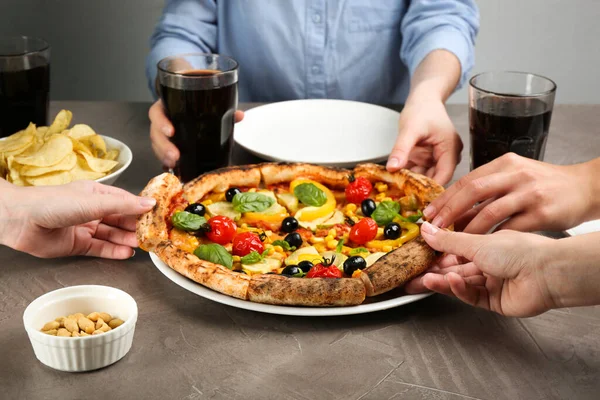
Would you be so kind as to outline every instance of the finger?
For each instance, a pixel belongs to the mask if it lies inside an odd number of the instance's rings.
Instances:
[[[477,205],[468,211],[458,218],[456,220],[454,223],[454,231],[463,231],[466,227],[477,215],[483,208],[492,202],[496,200],[496,198],[491,198]]]
[[[542,227],[538,220],[534,217],[527,213],[523,212],[516,215],[499,225],[496,229],[496,231],[505,230],[512,230],[524,232],[530,232],[538,230]]]
[[[421,137],[417,132],[407,129],[401,129],[397,138],[396,142],[388,159],[386,167],[388,171],[393,172],[403,168],[407,162],[412,149]]]
[[[433,178],[435,176],[436,172],[436,168],[437,167],[433,166],[426,171],[425,175],[430,178]]]
[[[481,234],[488,233],[495,225],[518,213],[524,209],[524,199],[516,194],[510,194],[492,202],[483,208],[464,229],[464,233],[470,233]],[[522,228],[526,228],[530,221],[533,217],[529,216],[517,222],[517,226],[522,225]],[[523,229],[514,229],[518,231]],[[522,224],[523,221],[527,224]]]
[[[440,147],[440,153],[436,164],[435,173],[433,179],[442,185],[446,185],[452,178],[460,157],[460,153],[463,147],[460,137],[456,134],[454,134],[452,140],[439,145]]]
[[[476,235],[449,231],[441,229],[425,221],[421,226],[421,234],[425,241],[434,249],[442,252],[449,253],[464,257],[470,261],[472,261],[479,250],[489,238],[484,235]]]
[[[180,155],[178,150],[174,144],[168,139],[174,135],[174,129],[171,123],[168,119],[166,115],[161,101],[159,100],[150,107],[149,116],[151,122],[150,131],[150,137],[154,153],[163,164],[170,167],[174,167]]]
[[[155,124],[151,124],[150,131],[150,137],[153,151],[158,159],[165,165],[171,168],[173,168],[180,156],[180,152],[164,133],[157,128]]]
[[[477,179],[472,180],[453,196],[446,201],[432,221],[433,224],[443,228],[449,226],[460,216],[472,208],[476,203],[495,197],[499,197],[511,191],[519,182],[514,173],[494,173],[487,176]],[[503,219],[494,221],[498,224]],[[504,210],[493,210],[501,212]]]
[[[135,232],[136,228],[137,217],[128,215],[117,214],[115,215],[110,215],[103,218],[102,222],[106,225],[116,227],[128,231]]]
[[[420,174],[425,174],[426,170],[426,168],[421,166],[417,166],[419,165],[412,167],[410,170],[415,173]]]
[[[137,247],[138,243],[135,232],[128,231],[101,223],[97,228],[94,237],[97,239],[110,242],[114,244],[127,246],[130,247]]]
[[[486,288],[481,286],[475,286],[468,283],[460,276],[454,273],[450,273],[443,276],[448,282],[452,292],[457,298],[466,303],[471,305],[489,310],[489,306],[488,293]]]
[[[444,268],[441,268],[436,272],[440,274],[455,273],[464,278],[478,276],[483,276],[481,270],[472,262],[468,262],[464,264],[460,264]]]
[[[497,173],[505,170],[513,164],[512,160],[517,156],[512,155],[515,157],[508,157],[504,156],[496,159],[472,171],[453,184],[430,204],[424,211],[425,216],[430,219],[434,218],[446,203],[473,180],[481,178],[491,174]]]
[[[128,246],[120,245],[97,239],[92,239],[89,248],[82,255],[97,257],[108,259],[114,259],[119,260],[131,258],[134,254],[134,250]]]
[[[236,110],[234,116],[236,124],[237,123],[242,121],[245,115],[243,111],[239,110]]]
[[[444,275],[431,273],[425,274],[422,279],[423,286],[429,290],[442,294],[449,296],[454,296],[451,289],[448,281],[444,277]]]
[[[443,269],[468,262],[470,262],[462,257],[457,256],[453,254],[446,254],[440,258],[437,263],[437,265],[439,269]]]

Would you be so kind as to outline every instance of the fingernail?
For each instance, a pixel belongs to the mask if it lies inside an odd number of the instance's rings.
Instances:
[[[130,258],[133,258],[134,257],[136,253],[134,249]]]
[[[423,215],[427,218],[429,218],[434,215],[436,210],[435,209],[432,205],[428,205],[423,211]]]
[[[154,198],[148,197],[144,197],[140,199],[140,205],[143,207],[153,207],[156,203],[156,199]]]
[[[421,230],[426,233],[431,235],[435,235],[439,230],[438,228],[431,224],[427,222],[424,222],[421,226]]]
[[[394,157],[393,157],[389,159],[387,165],[388,168],[397,168],[400,166],[400,162],[398,158]]]
[[[168,126],[163,126],[161,129],[164,135],[165,134],[167,136],[171,136],[172,134],[171,128]]]
[[[434,225],[438,227],[442,227],[443,223],[443,220],[441,216],[438,216],[434,218],[432,222],[432,225]]]

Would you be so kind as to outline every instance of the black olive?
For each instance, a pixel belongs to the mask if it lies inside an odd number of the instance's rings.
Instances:
[[[299,274],[303,271],[296,265],[288,265],[282,270],[281,274],[284,275],[293,276],[297,274]]]
[[[298,222],[296,218],[289,216],[291,217],[287,217],[282,221],[281,230],[286,233],[290,233],[293,232],[298,229]]]
[[[343,265],[344,273],[349,276],[353,276],[351,275],[357,270],[361,270],[365,268],[366,268],[367,264],[364,258],[360,256],[352,256],[345,260],[345,261]]]
[[[310,270],[313,266],[313,263],[307,260],[305,260],[298,263],[298,267],[304,272],[306,273],[310,271]]]
[[[187,212],[201,216],[204,216],[206,212],[206,209],[204,205],[199,203],[195,203],[188,205],[185,210]]]
[[[376,204],[375,204],[374,200],[368,198],[368,199],[363,200],[361,204],[361,210],[364,216],[369,216],[373,213],[376,208]]]
[[[302,245],[303,241],[301,235],[296,232],[292,232],[294,233],[290,233],[283,239],[291,246],[298,248]]]
[[[401,229],[400,225],[394,222],[390,222],[392,223],[387,224],[384,229],[384,234],[385,238],[390,239],[396,239],[400,237],[401,233]]]
[[[231,203],[233,199],[236,194],[241,193],[241,190],[238,188],[231,188],[229,189],[228,189],[225,196],[227,201]]]

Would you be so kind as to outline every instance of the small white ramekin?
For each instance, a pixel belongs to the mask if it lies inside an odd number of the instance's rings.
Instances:
[[[76,372],[94,370],[113,364],[125,356],[131,347],[138,314],[137,304],[131,296],[123,291],[112,287],[93,285],[83,285],[63,288],[44,294],[32,302],[26,309],[23,316],[24,325],[36,356],[42,363],[52,368],[63,371]],[[103,334],[76,338],[51,336],[40,331],[44,324],[57,318],[80,312],[86,315],[95,312],[106,312],[125,321],[117,328]]]

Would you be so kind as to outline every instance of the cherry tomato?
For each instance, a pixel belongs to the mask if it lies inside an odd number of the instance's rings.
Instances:
[[[359,177],[352,180],[352,177],[350,184],[346,187],[345,191],[345,195],[347,200],[352,203],[359,204],[364,200],[368,198],[373,188],[373,187],[370,181],[363,177]]]
[[[338,268],[338,267],[334,265],[326,266],[322,264],[315,264],[306,275],[307,278],[342,278],[343,274]]]
[[[231,218],[224,216],[216,216],[209,219],[208,223],[210,227],[210,232],[206,232],[206,237],[211,241],[215,243],[223,245],[231,242],[234,237],[236,233],[237,227],[235,223]]]
[[[353,242],[360,245],[364,244],[372,240],[376,237],[378,227],[376,222],[371,218],[363,218],[352,227],[349,234],[349,239]]]
[[[241,257],[249,254],[253,251],[255,251],[262,254],[264,250],[264,246],[260,238],[256,233],[250,232],[243,232],[235,236],[233,240],[232,251],[233,254]]]

